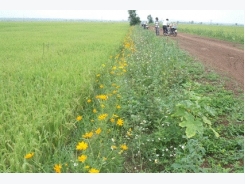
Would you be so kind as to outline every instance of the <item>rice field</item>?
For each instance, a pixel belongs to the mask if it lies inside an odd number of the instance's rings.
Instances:
[[[94,82],[93,74],[101,70],[103,64],[107,64],[110,56],[115,55],[121,46],[129,27],[126,23],[108,23],[82,22],[78,23],[66,22],[1,22],[0,25],[0,123],[0,137],[1,141],[0,146],[1,153],[0,164],[0,172],[39,172],[48,171],[42,166],[44,162],[51,162],[54,151],[58,146],[63,145],[70,140],[69,133],[75,126],[78,105],[86,100],[84,96],[91,92],[91,86]],[[35,153],[34,161],[37,169],[25,162],[24,155],[29,153]]]
[[[234,26],[228,25],[219,25],[195,24],[187,24],[179,23],[178,28],[179,31],[188,33],[195,34],[208,37],[211,37],[223,40],[241,44],[244,44],[244,26],[232,25]]]

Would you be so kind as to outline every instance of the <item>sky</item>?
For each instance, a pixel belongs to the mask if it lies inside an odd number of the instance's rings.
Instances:
[[[112,0],[88,0],[90,1],[66,0],[61,1],[53,0],[35,0],[30,1],[24,0],[21,1],[17,0],[2,0],[0,3],[0,18],[51,18],[74,19],[88,19],[120,21],[122,20],[127,21],[129,15],[127,10],[136,10],[136,12],[142,21],[147,20],[147,16],[151,15],[154,20],[157,16],[161,20],[168,18],[171,21],[183,21],[190,22],[188,21],[212,23],[244,24],[244,10],[240,0],[232,0],[232,3],[228,3],[222,2],[222,5],[218,4],[213,1],[206,0],[204,4],[202,1],[193,1],[189,0],[181,1],[175,1],[167,3],[167,1],[163,4],[156,0],[140,0],[141,4],[133,3],[129,0],[120,1]],[[164,7],[171,7],[172,11]],[[211,2],[212,6],[209,6]]]

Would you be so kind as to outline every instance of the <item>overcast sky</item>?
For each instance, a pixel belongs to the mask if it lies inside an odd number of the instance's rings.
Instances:
[[[1,0],[0,5],[0,18],[54,18],[77,19],[87,19],[110,20],[127,20],[128,16],[128,9],[135,9],[137,14],[141,20],[147,20],[147,16],[151,15],[154,20],[157,16],[160,20],[168,18],[171,21],[187,21],[215,23],[244,24],[244,10],[240,8],[243,7],[241,1],[233,0],[231,4],[222,2],[222,5],[217,4],[213,1],[206,0],[205,3],[197,1],[186,0],[184,1],[173,1],[171,2],[165,1],[165,4],[159,3],[162,1],[152,0],[147,1],[143,0],[139,1],[141,4],[135,4],[127,0],[122,1],[110,0],[89,0],[88,2],[84,1],[72,0],[67,1],[65,0],[61,1],[53,0],[39,0],[33,1],[21,0]],[[166,7],[170,8],[175,10],[168,10]],[[191,4],[191,2],[199,2],[197,3]],[[236,9],[232,8],[235,4]],[[209,6],[211,2],[212,6]]]

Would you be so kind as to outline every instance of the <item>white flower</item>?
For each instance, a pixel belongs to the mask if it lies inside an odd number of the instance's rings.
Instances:
[[[114,138],[110,139],[113,141],[111,142],[115,142]]]
[[[78,163],[74,163],[74,167],[78,166]]]
[[[160,140],[160,138],[157,139]]]
[[[159,160],[155,159],[155,163],[158,163],[158,161]]]

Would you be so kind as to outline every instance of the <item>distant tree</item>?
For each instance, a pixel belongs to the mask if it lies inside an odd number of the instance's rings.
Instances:
[[[141,21],[139,17],[137,16],[136,11],[137,10],[128,10],[129,15],[128,19],[130,22],[130,26],[140,24]]]
[[[151,15],[149,15],[147,16],[148,22],[149,23],[153,23],[153,19]]]

